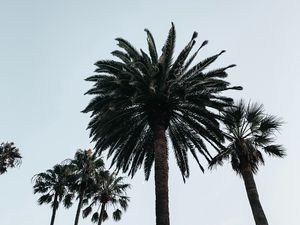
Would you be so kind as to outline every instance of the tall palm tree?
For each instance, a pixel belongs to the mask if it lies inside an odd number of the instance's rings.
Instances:
[[[210,166],[221,164],[222,166],[223,161],[229,159],[234,171],[243,178],[247,194],[256,225],[267,225],[268,222],[260,202],[257,189],[253,175],[257,172],[260,164],[264,164],[263,152],[270,156],[283,157],[285,154],[284,148],[280,145],[274,144],[274,136],[282,124],[281,120],[274,116],[264,113],[263,105],[253,104],[244,105],[246,104],[242,100],[235,106],[231,107],[224,113],[225,135],[229,142],[228,147],[211,160]]]
[[[201,154],[208,160],[212,157],[206,148],[205,141],[210,143],[216,148],[224,138],[219,128],[218,116],[215,112],[221,110],[225,107],[232,104],[232,99],[221,95],[223,91],[231,89],[241,89],[241,87],[231,87],[229,82],[224,80],[227,76],[226,70],[234,65],[208,71],[207,67],[217,59],[224,51],[203,60],[189,68],[200,49],[209,42],[204,41],[200,47],[188,58],[190,52],[195,44],[196,32],[192,35],[191,39],[175,60],[172,62],[175,43],[175,28],[173,23],[159,58],[152,34],[146,28],[149,55],[142,50],[138,51],[127,41],[121,38],[117,38],[118,45],[122,50],[113,51],[112,55],[118,57],[119,61],[109,60],[103,60],[96,62],[96,75],[89,77],[85,80],[94,82],[94,86],[86,94],[95,96],[88,105],[83,112],[91,112],[91,120],[88,126],[91,135],[96,143],[95,148],[100,153],[108,148],[108,157],[113,155],[112,164],[132,176],[144,164],[146,181],[149,177],[152,165],[155,161],[154,171],[156,202],[156,225],[169,225],[168,186],[168,158],[167,133],[171,140],[178,165],[184,179],[189,176],[189,168],[187,156],[187,152],[191,153],[203,171],[203,168],[198,159],[197,152]]]
[[[69,164],[72,174],[69,178],[69,183],[70,189],[78,194],[78,200],[79,200],[77,208],[75,220],[74,225],[78,225],[79,219],[80,214],[83,203],[84,198],[94,184],[96,174],[104,170],[104,164],[103,160],[99,157],[92,153],[92,150],[78,150],[75,155],[74,159],[69,160]]]
[[[2,174],[6,172],[9,167],[13,168],[14,167],[20,165],[21,161],[21,157],[22,158],[19,152],[19,149],[15,147],[13,142],[9,143],[1,143],[0,148],[0,174]]]
[[[70,207],[72,203],[71,202],[72,194],[68,192],[68,176],[70,175],[70,171],[68,167],[63,165],[54,165],[53,169],[49,169],[45,172],[37,174],[33,177],[34,184],[33,188],[34,190],[34,194],[39,193],[43,195],[38,199],[38,204],[47,204],[51,203],[52,209],[52,213],[50,225],[53,225],[55,220],[56,212],[59,206],[60,202],[62,202],[66,208]]]
[[[122,210],[126,211],[128,205],[129,199],[126,194],[126,190],[131,186],[123,182],[124,178],[122,177],[118,177],[114,174],[109,174],[107,170],[107,173],[99,173],[97,177],[97,182],[95,183],[93,191],[91,193],[91,202],[88,207],[83,210],[83,216],[86,217],[91,213],[94,207],[96,207],[96,211],[93,214],[91,220],[99,225],[108,218],[108,214],[107,209],[111,204],[114,208],[113,219],[117,221],[121,219]]]

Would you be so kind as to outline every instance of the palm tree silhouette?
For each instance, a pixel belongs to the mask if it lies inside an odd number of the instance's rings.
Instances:
[[[210,167],[217,165],[222,165],[224,160],[229,159],[234,171],[243,178],[247,194],[254,218],[257,225],[267,225],[268,222],[260,202],[257,189],[253,175],[257,172],[260,164],[264,164],[263,152],[270,156],[282,157],[286,154],[282,146],[273,144],[275,132],[279,129],[282,124],[281,120],[274,116],[265,114],[263,107],[263,105],[251,104],[246,105],[242,100],[235,106],[231,107],[224,113],[225,135],[229,142],[228,146],[213,159],[210,164]]]
[[[83,216],[86,217],[92,212],[93,207],[96,207],[96,211],[93,214],[91,220],[99,225],[108,218],[108,214],[107,209],[110,205],[114,207],[113,219],[117,221],[121,219],[122,210],[126,210],[128,205],[129,199],[126,194],[126,190],[131,186],[123,182],[124,177],[118,177],[114,174],[110,174],[107,170],[105,173],[98,173],[96,181],[93,190],[90,194],[89,198],[91,198],[91,202],[88,207],[83,210]]]
[[[45,172],[41,173],[35,175],[32,179],[34,183],[33,190],[34,188],[34,194],[39,193],[43,195],[37,200],[39,204],[51,204],[52,209],[52,213],[50,225],[53,225],[55,220],[56,212],[59,206],[60,202],[62,202],[66,208],[70,208],[71,204],[72,193],[69,193],[68,188],[68,177],[70,173],[68,166],[58,164],[53,167],[53,169],[49,169]]]
[[[6,172],[9,167],[12,168],[21,164],[21,158],[22,158],[19,152],[19,149],[15,147],[13,142],[9,142],[11,143],[1,143],[0,148],[0,175]]]
[[[95,63],[97,75],[91,76],[85,80],[94,82],[94,86],[86,94],[95,96],[88,105],[83,112],[91,112],[91,120],[88,126],[91,135],[96,143],[95,148],[100,153],[108,148],[108,157],[113,155],[112,162],[118,169],[129,173],[132,177],[144,163],[144,168],[146,180],[149,178],[151,169],[154,161],[156,204],[156,225],[169,225],[168,170],[168,157],[167,134],[170,138],[178,165],[184,179],[189,176],[189,168],[187,155],[189,151],[203,171],[203,167],[199,161],[197,153],[203,155],[207,160],[211,160],[211,155],[206,147],[205,142],[212,144],[217,150],[224,138],[219,128],[217,111],[222,111],[224,107],[232,104],[232,99],[221,95],[223,91],[231,89],[241,89],[241,87],[231,87],[229,82],[224,80],[227,76],[226,69],[236,65],[232,65],[214,70],[206,71],[207,67],[217,59],[225,50],[204,60],[189,68],[200,49],[207,44],[207,40],[203,42],[196,52],[189,57],[190,52],[195,44],[196,32],[192,35],[191,39],[175,60],[172,62],[175,43],[175,29],[173,22],[160,57],[158,55],[152,34],[146,28],[149,55],[142,50],[138,51],[127,41],[121,38],[117,38],[118,46],[123,50],[116,50],[111,53],[120,60],[102,60]]]
[[[94,154],[91,149],[86,150],[78,150],[75,155],[74,159],[68,160],[70,169],[72,173],[69,177],[69,187],[71,191],[77,193],[79,202],[78,203],[74,225],[78,225],[80,213],[84,202],[83,201],[85,197],[89,192],[91,187],[94,185],[95,179],[96,174],[103,170],[104,170],[104,163],[102,159]]]

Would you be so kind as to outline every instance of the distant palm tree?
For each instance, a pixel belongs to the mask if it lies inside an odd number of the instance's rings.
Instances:
[[[249,201],[256,224],[257,225],[267,225],[268,223],[259,199],[259,196],[253,175],[258,171],[258,167],[260,164],[264,164],[264,159],[262,153],[262,151],[270,156],[283,157],[285,152],[282,146],[273,144],[275,132],[277,132],[283,122],[276,117],[265,113],[262,105],[252,104],[245,105],[244,101],[240,101],[237,105],[229,108],[224,115],[224,122],[226,129],[225,135],[229,141],[229,143],[226,149],[213,158],[210,165],[211,167],[218,164],[222,165],[224,160],[230,159],[233,170],[243,178]]]
[[[0,174],[2,174],[6,172],[9,167],[13,168],[14,167],[20,165],[21,161],[21,157],[22,158],[19,152],[19,149],[15,147],[13,142],[9,142],[11,143],[1,143],[0,148]]]
[[[97,181],[91,194],[91,202],[88,207],[83,210],[83,216],[86,217],[91,213],[95,206],[96,210],[93,214],[91,220],[99,225],[108,218],[108,214],[107,209],[110,205],[114,207],[113,219],[117,221],[121,219],[122,211],[120,210],[126,210],[128,205],[129,199],[126,194],[126,190],[131,186],[123,182],[124,177],[118,177],[114,174],[110,174],[108,173],[102,173],[97,175]]]
[[[70,190],[77,193],[79,200],[75,220],[74,225],[78,225],[79,218],[84,198],[89,192],[91,187],[94,185],[95,179],[96,174],[104,170],[104,164],[103,160],[99,157],[92,153],[92,150],[78,150],[75,155],[74,159],[69,160],[69,166],[73,174],[69,178],[69,182]]]
[[[68,192],[68,179],[67,179],[70,174],[70,170],[69,170],[68,166],[60,165],[54,165],[53,169],[49,169],[45,172],[37,174],[33,177],[34,184],[33,188],[34,190],[34,194],[39,193],[43,195],[38,199],[38,204],[47,204],[51,203],[52,209],[53,207],[52,214],[50,225],[54,224],[56,212],[59,206],[60,202],[62,202],[66,208],[70,207],[72,203],[71,202],[72,194]]]
[[[120,60],[102,60],[95,63],[98,68],[94,71],[100,74],[89,77],[85,80],[94,82],[94,86],[86,93],[95,96],[83,112],[92,112],[92,118],[89,124],[90,134],[96,142],[96,150],[100,153],[108,148],[108,157],[113,155],[112,164],[133,176],[138,169],[144,164],[145,175],[148,180],[153,163],[155,161],[156,225],[169,225],[168,172],[168,161],[167,132],[170,138],[178,165],[184,179],[189,176],[189,168],[187,155],[189,151],[203,171],[203,168],[198,159],[197,152],[201,154],[208,160],[212,158],[203,141],[206,141],[217,147],[224,138],[219,128],[218,115],[214,112],[223,110],[223,108],[232,104],[232,99],[221,95],[223,91],[231,89],[241,89],[241,87],[230,87],[230,83],[224,80],[227,76],[226,69],[236,65],[232,65],[211,71],[206,70],[225,50],[204,60],[189,68],[200,49],[208,43],[204,41],[197,51],[188,58],[190,52],[195,44],[196,31],[188,43],[173,62],[175,41],[175,28],[173,23],[162,51],[162,55],[158,57],[155,43],[151,33],[146,29],[149,52],[150,56],[142,50],[138,51],[127,41],[121,38],[116,39],[120,48],[125,51],[116,50],[111,53]]]

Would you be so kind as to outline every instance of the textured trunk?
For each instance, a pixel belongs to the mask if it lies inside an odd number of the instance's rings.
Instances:
[[[167,143],[164,126],[154,126],[153,133],[154,131],[154,148],[155,170],[155,183],[156,205],[156,225],[170,225],[169,218],[169,210],[168,187],[168,160]]]
[[[105,203],[102,203],[100,213],[99,220],[98,221],[98,225],[101,225],[102,224],[103,216],[105,208]]]
[[[54,199],[54,203],[52,211],[52,215],[50,225],[54,225],[54,224],[56,213],[58,206],[58,200],[57,202],[58,198],[57,194],[55,194]]]
[[[268,222],[260,202],[258,193],[254,178],[251,169],[244,169],[242,172],[242,174],[246,190],[248,198],[252,211],[253,215],[256,225],[268,225]]]
[[[79,197],[79,201],[76,214],[74,225],[78,225],[80,214],[82,206],[83,199],[84,193],[83,191],[82,193],[80,193]]]

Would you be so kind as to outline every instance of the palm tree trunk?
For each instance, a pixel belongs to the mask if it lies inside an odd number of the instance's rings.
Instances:
[[[98,221],[98,225],[101,225],[102,224],[103,216],[105,208],[105,203],[102,203],[100,213],[99,220]]]
[[[79,201],[76,214],[74,225],[78,225],[80,214],[82,206],[83,198],[84,194],[84,190],[81,194],[80,192],[79,199]]]
[[[57,198],[58,200],[58,196],[59,195],[55,194],[54,199],[54,203],[52,211],[52,215],[50,225],[54,225],[55,218],[57,209],[58,207],[58,203]]]
[[[166,137],[165,130],[163,126],[155,126],[153,130],[154,134],[154,149],[155,171],[155,183],[156,205],[156,225],[170,225],[169,218],[169,210],[168,187],[168,157],[167,142]]]
[[[260,202],[258,193],[254,178],[251,169],[245,169],[242,171],[242,175],[244,182],[248,198],[252,211],[253,215],[256,225],[268,225],[268,222]]]

